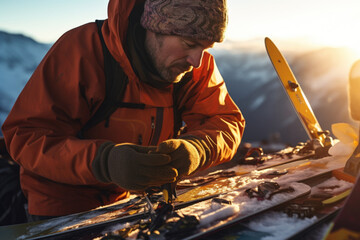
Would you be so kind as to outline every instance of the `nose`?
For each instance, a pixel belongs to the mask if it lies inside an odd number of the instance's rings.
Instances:
[[[187,62],[192,65],[195,69],[196,68],[200,67],[203,55],[204,50],[202,49],[194,49],[188,54],[187,58]]]

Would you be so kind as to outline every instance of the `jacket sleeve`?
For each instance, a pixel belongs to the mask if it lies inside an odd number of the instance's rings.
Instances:
[[[7,147],[13,159],[21,165],[24,170],[57,182],[80,185],[98,183],[91,171],[91,162],[95,155],[98,147],[106,140],[80,140],[76,136],[82,126],[90,117],[102,101],[105,92],[104,85],[103,59],[100,41],[97,34],[96,26],[92,23],[83,26],[66,33],[54,44],[37,68],[22,91],[2,127],[3,132]]]
[[[179,106],[183,108],[182,119],[186,124],[185,133],[179,137],[185,138],[189,135],[198,137],[205,141],[206,146],[210,151],[210,155],[202,169],[228,161],[234,156],[240,143],[244,131],[245,121],[241,112],[231,98],[226,88],[225,83],[216,65],[214,58],[209,53],[205,52],[201,67],[193,70],[193,79],[184,86],[181,96]]]

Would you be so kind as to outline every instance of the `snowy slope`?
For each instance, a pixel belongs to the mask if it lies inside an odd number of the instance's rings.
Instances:
[[[306,141],[308,137],[289,101],[268,58],[262,38],[254,43],[228,43],[232,48],[226,47],[213,52],[217,60],[218,66],[226,82],[230,94],[242,111],[247,121],[247,127],[243,138],[248,141],[261,140],[274,140],[279,139],[283,142],[294,144],[300,141]],[[356,60],[356,56],[347,49],[335,48],[310,48],[305,46],[303,51],[298,43],[288,44],[275,42],[287,60],[306,95],[322,128],[331,131],[331,123],[344,122],[353,123],[348,114],[347,93],[347,84],[349,71],[352,63]],[[291,45],[292,49],[288,50]]]
[[[1,31],[0,32],[0,105],[0,126],[3,123],[18,95],[37,66],[50,47],[48,44],[42,44],[20,34],[11,34]]]
[[[247,125],[243,141],[257,141],[261,140],[280,141],[294,145],[300,141],[305,141],[307,137],[305,132],[279,82],[276,74],[266,54],[263,39],[255,39],[248,42],[236,42],[226,41],[210,51],[215,55],[218,66],[225,80],[231,96],[241,109],[247,121]],[[310,102],[319,121],[323,128],[329,130],[332,123],[339,122],[351,122],[347,109],[347,78],[351,63],[356,59],[350,53],[341,49],[322,48],[310,48],[304,44],[300,48],[298,43],[284,42],[276,43],[287,59]],[[9,34],[0,30],[0,125],[2,125],[16,98],[36,67],[50,47],[49,45],[38,43],[33,40],[22,35]]]

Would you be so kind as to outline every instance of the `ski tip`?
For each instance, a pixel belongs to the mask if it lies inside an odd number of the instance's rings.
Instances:
[[[360,60],[357,60],[352,66],[350,72],[350,78],[360,78]]]
[[[264,41],[265,45],[266,52],[267,52],[269,56],[269,51],[272,51],[269,49],[275,49],[273,48],[277,49],[277,48],[273,42],[269,37],[265,37]]]
[[[264,41],[266,46],[270,45],[268,44],[273,44],[274,46],[274,44],[270,38],[269,37],[265,37]]]
[[[270,58],[272,58],[271,55],[275,55],[270,53],[276,53],[275,56],[276,56],[280,55],[283,59],[284,58],[282,54],[278,48],[275,44],[270,38],[266,37],[264,41],[265,41],[265,47],[268,54]]]

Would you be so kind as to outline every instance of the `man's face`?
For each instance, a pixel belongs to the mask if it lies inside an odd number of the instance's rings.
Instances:
[[[197,40],[178,36],[157,34],[147,30],[145,44],[145,48],[149,55],[155,67],[165,82],[174,83],[179,82],[183,76],[194,68],[200,67],[201,62],[204,50],[213,47],[214,42],[203,40]]]

